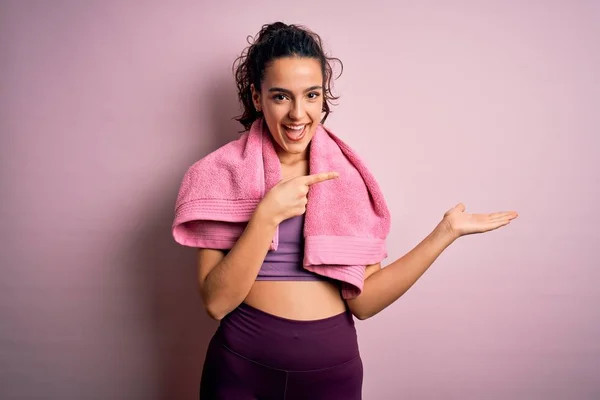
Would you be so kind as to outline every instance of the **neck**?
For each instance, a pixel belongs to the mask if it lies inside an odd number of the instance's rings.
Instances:
[[[308,148],[301,153],[288,153],[281,149],[277,149],[277,154],[281,164],[288,165],[292,165],[296,164],[300,162],[307,161],[309,156]]]

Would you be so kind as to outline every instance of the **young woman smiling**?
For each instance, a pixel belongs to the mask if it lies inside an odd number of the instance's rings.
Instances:
[[[380,263],[366,265],[362,294],[348,300],[341,296],[339,282],[303,269],[304,245],[303,229],[308,195],[311,186],[340,177],[336,171],[310,174],[309,162],[310,144],[319,126],[324,123],[330,111],[332,70],[330,58],[325,55],[318,35],[302,27],[278,22],[263,26],[256,39],[237,60],[236,80],[243,113],[238,120],[247,131],[258,121],[272,138],[280,165],[282,179],[261,199],[240,236],[230,249],[198,248],[198,276],[201,295],[208,314],[221,323],[207,350],[201,385],[201,399],[342,399],[361,399],[363,370],[353,318],[366,319],[378,313],[391,304],[410,288],[448,246],[462,236],[490,231],[506,225],[517,216],[517,212],[501,212],[489,214],[468,214],[461,203],[444,213],[439,223],[427,237],[407,254],[383,268]],[[279,232],[279,248],[275,251],[269,249],[277,228]]]

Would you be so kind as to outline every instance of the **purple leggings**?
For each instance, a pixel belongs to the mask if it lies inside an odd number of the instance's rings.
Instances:
[[[360,357],[353,317],[349,311],[332,317],[313,321],[299,321],[282,318],[262,311],[243,303],[224,318],[208,347],[201,380],[200,400],[285,400],[308,399],[312,400],[327,399],[360,400],[363,380],[363,365]]]

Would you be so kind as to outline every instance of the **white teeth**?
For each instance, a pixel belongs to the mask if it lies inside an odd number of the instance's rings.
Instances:
[[[305,125],[297,126],[293,126],[285,125],[286,128],[293,130],[297,130],[299,131],[303,129]]]

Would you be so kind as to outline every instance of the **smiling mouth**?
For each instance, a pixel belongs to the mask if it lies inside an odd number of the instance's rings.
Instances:
[[[301,125],[282,125],[285,133],[287,137],[290,141],[297,142],[303,139],[306,133],[307,128],[308,124],[305,124]]]

